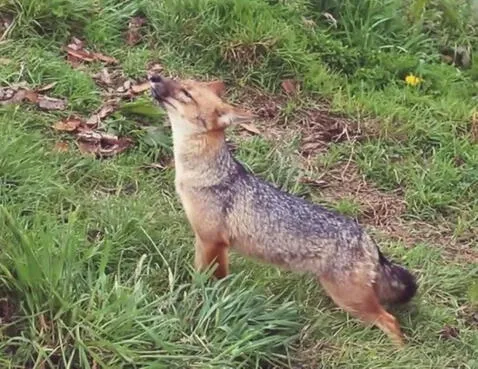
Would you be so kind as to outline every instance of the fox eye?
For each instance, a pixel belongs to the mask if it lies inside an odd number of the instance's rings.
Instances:
[[[181,91],[184,95],[190,99],[192,99],[192,97],[190,93],[185,89],[182,89]]]

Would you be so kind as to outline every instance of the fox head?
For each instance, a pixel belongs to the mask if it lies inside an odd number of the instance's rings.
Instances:
[[[166,110],[174,132],[181,132],[182,134],[191,135],[223,130],[231,125],[251,120],[253,116],[250,112],[239,109],[223,101],[222,96],[225,91],[225,85],[222,81],[203,82],[191,80],[175,80],[156,75],[149,77],[151,88],[151,92],[153,96]]]

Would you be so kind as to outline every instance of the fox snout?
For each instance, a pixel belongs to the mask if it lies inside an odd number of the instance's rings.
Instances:
[[[151,92],[153,97],[160,102],[162,102],[169,97],[172,96],[174,90],[175,90],[177,83],[173,80],[162,76],[158,74],[154,74],[149,77],[151,88]]]

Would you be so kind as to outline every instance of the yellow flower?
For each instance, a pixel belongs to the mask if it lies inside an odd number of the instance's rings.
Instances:
[[[410,74],[406,76],[405,80],[406,84],[412,86],[416,86],[422,82],[423,80],[420,78],[412,74]]]

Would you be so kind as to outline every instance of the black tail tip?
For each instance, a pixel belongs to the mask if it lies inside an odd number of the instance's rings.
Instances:
[[[404,286],[404,288],[398,297],[396,303],[399,304],[403,304],[407,303],[415,296],[418,289],[418,284],[415,276],[411,274],[408,270],[400,266],[395,265],[394,271],[397,277],[401,282]]]

